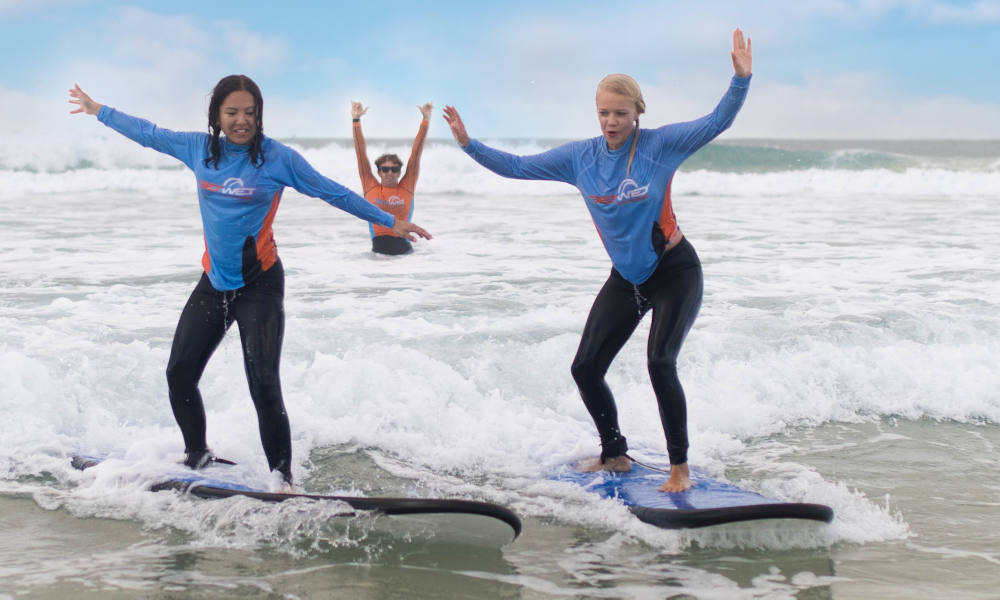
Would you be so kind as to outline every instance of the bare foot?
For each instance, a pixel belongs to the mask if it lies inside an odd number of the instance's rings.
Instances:
[[[681,492],[688,489],[692,486],[689,469],[687,462],[682,464],[672,465],[671,466],[669,479],[659,488],[659,491],[668,492]]]
[[[587,461],[583,461],[577,465],[577,469],[582,472],[595,472],[600,471],[627,472],[631,470],[631,461],[624,455],[618,456],[606,459],[603,464],[599,458]]]

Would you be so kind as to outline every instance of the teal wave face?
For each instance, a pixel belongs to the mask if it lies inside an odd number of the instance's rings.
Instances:
[[[857,150],[794,150],[762,146],[710,144],[697,152],[685,162],[682,168],[686,170],[703,170],[727,172],[775,172],[814,169],[860,170],[883,169],[902,171],[909,167],[919,166],[919,161],[911,157],[873,151]]]
[[[868,141],[800,140],[748,140],[714,142],[699,150],[684,163],[681,169],[726,172],[776,172],[814,169],[831,170],[865,170],[882,169],[899,172],[912,168],[940,168],[952,170],[986,170],[995,171],[1000,160],[1000,141],[930,140],[872,140]]]

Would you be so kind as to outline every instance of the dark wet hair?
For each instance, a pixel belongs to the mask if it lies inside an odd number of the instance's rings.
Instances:
[[[378,167],[387,162],[391,161],[400,166],[403,166],[403,161],[395,154],[391,153],[387,153],[378,157],[374,162],[375,166]]]
[[[249,153],[251,164],[258,168],[264,161],[262,150],[262,145],[264,137],[262,120],[263,106],[263,99],[259,88],[253,80],[244,75],[230,75],[223,78],[218,82],[213,90],[208,111],[208,123],[210,138],[208,142],[208,156],[204,161],[206,166],[212,164],[217,170],[221,154],[219,112],[224,101],[230,94],[236,91],[247,91],[253,96],[256,109],[256,129],[254,138],[250,142]]]

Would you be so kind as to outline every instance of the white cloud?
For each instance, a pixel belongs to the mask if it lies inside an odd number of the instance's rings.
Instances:
[[[941,2],[925,2],[914,0],[908,4],[915,5],[911,7],[911,12],[926,15],[927,20],[933,23],[952,23],[980,25],[986,23],[1000,23],[1000,3],[994,1],[982,0],[969,5],[962,6]]]
[[[992,138],[1000,137],[1000,109],[997,105],[944,95],[916,99],[894,93],[873,73],[856,73],[834,77],[824,76],[810,77],[801,86],[763,80],[754,80],[747,102],[732,131],[732,135],[740,137],[869,139],[874,138]]]
[[[66,5],[83,4],[91,0],[0,0],[0,15],[14,15],[51,10]]]
[[[239,65],[245,70],[266,70],[283,63],[288,57],[287,43],[281,38],[268,37],[248,29],[242,25],[227,24],[221,27],[226,44]]]
[[[33,121],[38,128],[62,128],[66,89],[76,80],[97,99],[170,128],[203,130],[209,92],[220,75],[241,71],[256,75],[295,70],[295,77],[318,77],[331,82],[323,92],[304,93],[292,88],[265,85],[265,131],[276,137],[349,137],[345,124],[350,100],[360,100],[373,107],[364,126],[369,137],[408,137],[416,126],[416,103],[431,99],[437,105],[431,136],[448,136],[439,115],[444,103],[457,103],[474,136],[580,138],[599,134],[592,108],[596,81],[607,72],[628,72],[641,82],[649,107],[643,126],[693,119],[708,112],[720,98],[732,73],[728,55],[730,30],[738,23],[754,38],[759,65],[746,107],[728,135],[735,137],[1000,137],[999,105],[943,95],[916,97],[895,92],[880,73],[849,71],[791,80],[767,72],[768,58],[794,51],[798,43],[826,43],[830,40],[812,40],[804,24],[815,23],[817,15],[861,23],[900,9],[925,19],[991,18],[999,2],[980,2],[959,6],[931,0],[819,0],[805,3],[763,2],[749,9],[745,3],[723,2],[709,16],[704,9],[686,5],[664,10],[660,4],[634,4],[622,23],[594,19],[594,12],[512,18],[485,28],[475,52],[443,51],[436,40],[408,39],[409,49],[388,44],[380,50],[406,57],[434,96],[413,99],[375,75],[359,75],[358,65],[345,63],[332,49],[329,58],[314,56],[305,68],[282,37],[264,35],[239,22],[209,23],[187,16],[164,16],[136,8],[122,9],[112,21],[78,31],[65,47],[105,47],[111,54],[66,59],[52,72],[37,75],[38,98],[8,90],[2,96],[3,106],[24,108],[0,119],[3,132]],[[623,36],[619,33],[640,27],[643,35]],[[602,41],[614,35],[614,45]]]

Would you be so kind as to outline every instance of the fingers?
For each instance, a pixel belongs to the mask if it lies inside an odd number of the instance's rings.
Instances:
[[[461,119],[457,110],[452,106],[446,105],[442,112],[445,119],[451,125],[454,121],[461,122]]]
[[[88,112],[88,105],[91,101],[89,97],[82,91],[78,84],[74,83],[74,87],[68,90],[71,97],[68,102],[77,105],[76,109],[71,111],[70,114],[77,114],[85,112]]]
[[[746,48],[746,44],[744,39],[744,35],[740,28],[736,28],[733,33],[733,51],[736,52],[742,51]]]
[[[411,224],[413,228],[413,233],[415,233],[421,237],[428,240],[432,238],[431,234],[421,227],[414,224]]]
[[[418,241],[414,234],[425,239],[432,239],[431,234],[421,227],[413,223],[406,221],[397,221],[397,227],[393,228],[398,230],[397,233],[401,235],[410,241]]]
[[[367,113],[368,107],[364,107],[362,103],[357,101],[351,101],[351,113],[353,118],[358,118]]]

